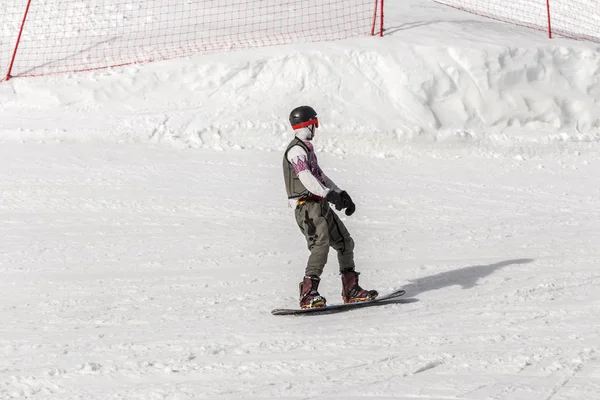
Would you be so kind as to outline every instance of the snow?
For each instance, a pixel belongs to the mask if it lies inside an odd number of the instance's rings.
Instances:
[[[0,371],[0,399],[333,399],[592,400],[600,394],[600,272],[598,268],[600,169],[600,53],[596,44],[548,38],[537,32],[482,18],[426,1],[414,0],[386,6],[387,37],[304,44],[189,58],[87,73],[11,80],[0,85]],[[358,211],[351,217],[341,216],[356,241],[356,259],[363,286],[385,292],[404,287],[413,303],[385,305],[325,316],[276,318],[269,313],[272,308],[294,307],[308,251],[287,204],[281,173],[282,151],[293,136],[286,119],[290,109],[309,103],[319,112],[320,126],[315,141],[321,166],[332,179],[354,197]],[[326,267],[320,291],[332,303],[340,301],[340,282],[333,262]]]

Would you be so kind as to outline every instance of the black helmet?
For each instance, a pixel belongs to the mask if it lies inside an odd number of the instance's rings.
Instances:
[[[309,126],[314,124],[318,129],[318,124],[317,113],[312,107],[308,106],[300,106],[291,111],[289,119],[291,125],[294,130]]]

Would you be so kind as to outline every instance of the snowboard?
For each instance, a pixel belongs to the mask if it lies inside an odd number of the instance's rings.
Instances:
[[[344,311],[354,309],[367,307],[377,305],[381,305],[387,302],[391,304],[393,300],[402,296],[406,293],[404,290],[398,290],[393,292],[380,296],[373,300],[362,302],[343,304],[344,303],[328,305],[324,307],[300,309],[285,309],[281,308],[272,310],[271,313],[274,315],[287,315],[324,314]],[[411,299],[407,299],[402,303],[408,303],[412,302]]]

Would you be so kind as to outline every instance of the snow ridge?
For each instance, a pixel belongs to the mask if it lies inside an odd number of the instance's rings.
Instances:
[[[70,79],[59,77],[14,80],[0,87],[1,117],[19,112],[20,118],[2,118],[3,138],[36,139],[134,141],[166,142],[190,148],[280,150],[289,142],[290,134],[287,118],[290,109],[300,104],[311,104],[318,112],[322,125],[318,135],[321,150],[370,156],[393,156],[409,148],[444,147],[510,151],[553,151],[569,143],[596,147],[600,141],[600,54],[592,49],[559,47],[519,47],[480,45],[457,47],[410,45],[390,37],[394,44],[379,42],[360,48],[337,46],[310,48],[276,54],[272,51],[195,58],[78,75]],[[94,128],[97,120],[114,120],[110,130]],[[44,129],[49,119],[53,120],[52,129]],[[57,114],[63,116],[62,121],[54,121]]]

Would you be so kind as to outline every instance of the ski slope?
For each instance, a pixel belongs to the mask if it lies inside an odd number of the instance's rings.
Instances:
[[[547,40],[542,34],[459,12],[428,1],[415,0],[386,8],[387,36],[281,47],[190,58],[90,73],[12,80],[0,85],[0,382],[0,399],[160,399],[593,400],[600,395],[600,239],[598,198],[600,194],[600,55],[597,45],[560,39]],[[356,259],[363,286],[385,292],[404,287],[412,303],[385,305],[331,315],[304,317],[274,317],[272,308],[295,306],[308,251],[287,204],[281,173],[281,153],[293,135],[286,120],[291,108],[308,103],[318,111],[321,125],[314,142],[324,171],[354,198],[358,209],[352,217],[341,216],[356,241]],[[331,303],[340,301],[341,282],[331,261],[323,274],[320,291]]]

